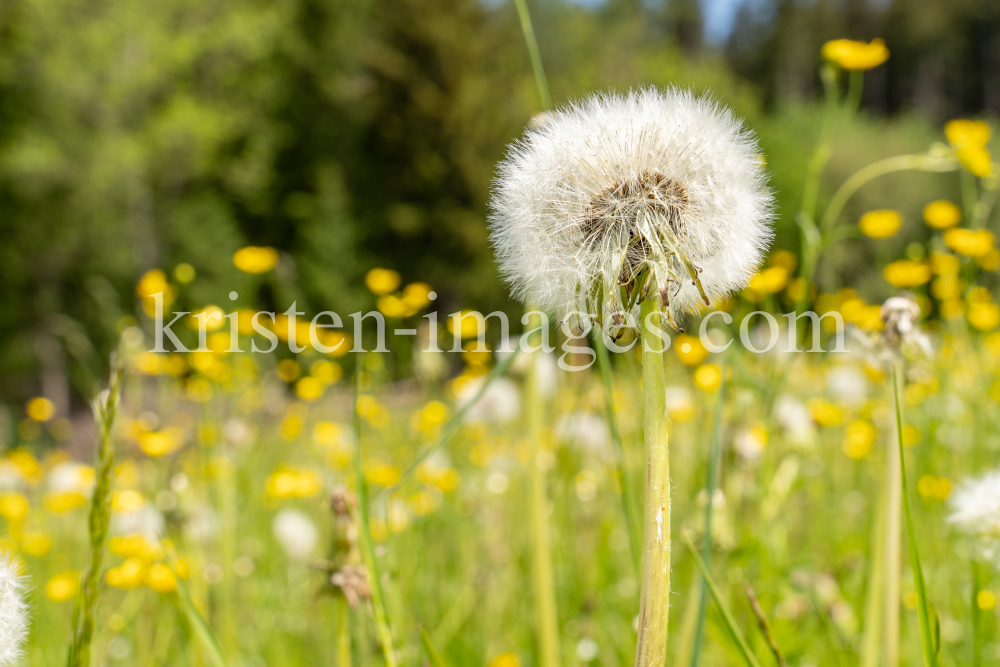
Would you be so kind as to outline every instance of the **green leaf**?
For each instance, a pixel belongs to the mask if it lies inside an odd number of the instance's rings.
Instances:
[[[418,625],[418,627],[424,651],[430,663],[431,667],[445,667],[445,663],[435,648],[429,635],[423,626],[424,625]]]
[[[225,663],[221,649],[219,645],[207,623],[196,607],[188,591],[175,566],[172,555],[168,552],[165,561],[176,581],[176,591],[181,601],[181,607],[185,613],[191,626],[204,643],[212,663],[216,667],[225,667]]]

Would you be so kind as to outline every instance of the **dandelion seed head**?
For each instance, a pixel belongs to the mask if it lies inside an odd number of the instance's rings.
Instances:
[[[950,502],[953,511],[948,518],[949,522],[976,540],[986,556],[1000,563],[1000,470],[996,470],[978,479],[965,479],[952,495]]]
[[[22,654],[22,648],[28,632],[28,609],[24,598],[26,586],[20,563],[9,555],[0,552],[0,667],[16,664]]]
[[[599,317],[626,312],[654,290],[660,291],[675,316],[687,314],[744,287],[755,272],[772,237],[773,202],[755,140],[733,113],[711,100],[685,90],[648,88],[626,94],[598,94],[549,114],[544,123],[534,123],[521,140],[512,145],[499,168],[491,203],[491,236],[501,271],[516,298],[562,316],[582,312]]]

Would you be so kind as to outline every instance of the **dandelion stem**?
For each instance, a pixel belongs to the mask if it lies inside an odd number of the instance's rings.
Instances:
[[[73,636],[67,661],[68,667],[86,667],[90,661],[90,647],[95,625],[96,609],[100,585],[100,571],[106,544],[111,512],[111,499],[113,483],[113,466],[115,457],[114,440],[114,427],[120,401],[124,370],[120,355],[112,355],[109,387],[105,396],[98,396],[94,401],[94,412],[98,427],[99,439],[96,481],[91,502],[88,524],[90,554],[88,566],[82,576],[74,606],[73,623]]]
[[[537,630],[541,667],[557,667],[560,663],[558,618],[551,552],[549,543],[548,506],[545,469],[542,464],[541,457],[545,436],[543,407],[538,385],[537,369],[538,352],[528,355],[528,370],[525,386],[526,417],[531,455],[529,463],[530,495],[529,500],[532,537],[532,572]],[[536,329],[540,326],[540,317],[533,314],[531,326]],[[536,340],[530,340],[534,347]]]
[[[548,86],[541,59],[538,45],[536,40],[530,15],[525,0],[514,0],[519,17],[522,30],[528,50],[537,87],[543,110],[548,111],[552,106]]]
[[[670,574],[670,494],[668,426],[666,414],[664,358],[665,347],[662,335],[662,303],[659,293],[655,293],[641,303],[642,359],[644,409],[644,435],[646,454],[646,473],[642,568],[638,637],[635,663],[635,667],[660,667],[665,664],[669,614]]]
[[[918,612],[920,624],[921,644],[925,667],[937,667],[937,653],[931,627],[929,604],[927,599],[926,588],[917,546],[915,532],[908,495],[907,479],[903,454],[902,423],[902,411],[900,401],[900,387],[902,383],[901,362],[896,362],[893,368],[893,391],[897,447],[899,453],[901,486],[911,564],[918,601]]]
[[[636,506],[634,493],[627,467],[624,446],[614,411],[612,377],[608,352],[598,329],[594,346],[597,356],[604,387],[607,419],[612,438],[617,450],[619,463],[619,474],[621,482],[621,493],[626,522],[629,534],[631,551],[636,565],[636,572],[641,572],[642,547],[641,542],[641,529],[638,523],[638,510]]]
[[[885,516],[884,520],[885,540],[883,571],[884,575],[883,660],[882,664],[886,667],[896,667],[899,662],[900,620],[900,602],[902,497],[901,454],[895,447],[889,446],[887,450],[886,491]],[[898,437],[893,433],[894,440]]]

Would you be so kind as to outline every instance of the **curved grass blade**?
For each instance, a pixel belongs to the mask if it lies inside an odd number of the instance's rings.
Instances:
[[[173,575],[176,582],[176,591],[181,602],[181,606],[192,627],[204,643],[214,667],[225,667],[225,663],[221,649],[206,621],[195,605],[186,586],[178,573],[173,557],[169,549],[165,549],[165,563]]]
[[[420,634],[422,645],[431,667],[446,667],[445,663],[435,648],[429,635],[423,625],[418,625],[418,629]]]
[[[749,667],[761,667],[759,662],[751,651],[743,634],[736,623],[735,619],[722,598],[721,593],[716,585],[702,559],[687,533],[682,533],[681,537],[693,556],[695,563],[703,578],[713,599],[722,615],[727,628],[738,647],[742,656]]]

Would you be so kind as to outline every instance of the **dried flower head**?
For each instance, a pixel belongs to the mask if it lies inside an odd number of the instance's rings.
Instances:
[[[330,575],[330,583],[341,591],[352,608],[356,607],[361,600],[368,600],[372,596],[366,568],[361,565],[347,565]]]
[[[1000,507],[1000,470],[989,473],[980,479],[966,479],[953,495],[951,501],[953,511],[947,520],[976,540],[985,556],[1000,563]]]
[[[885,327],[879,336],[878,346],[884,355],[895,356],[901,354],[915,354],[924,357],[930,357],[932,353],[930,342],[919,326],[920,308],[915,298],[908,292],[904,292],[899,295],[886,300],[880,310],[880,315]]]
[[[516,298],[560,314],[586,313],[603,325],[609,313],[616,324],[654,289],[660,292],[674,317],[692,311],[745,286],[754,273],[771,238],[772,200],[756,141],[731,111],[685,90],[648,88],[626,94],[596,95],[551,113],[544,123],[534,124],[501,162],[491,202],[491,236],[501,269]]]
[[[26,586],[20,563],[8,555],[0,553],[0,667],[16,664],[22,653],[22,648],[28,632],[28,611],[24,596]]]

